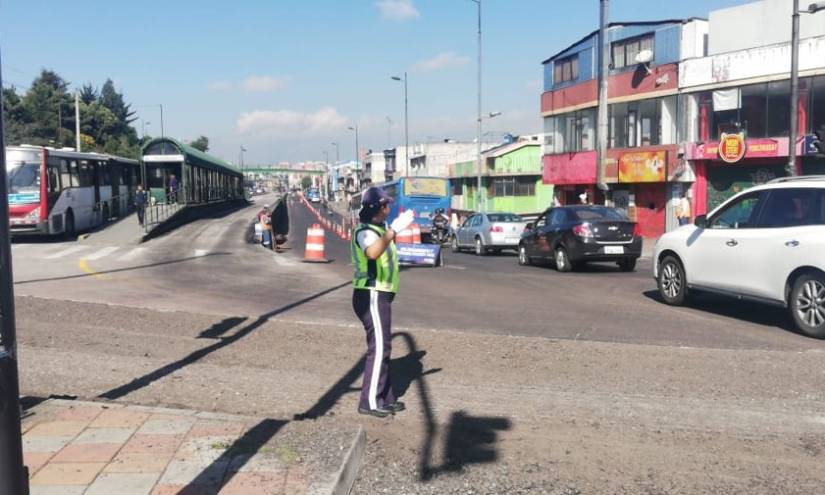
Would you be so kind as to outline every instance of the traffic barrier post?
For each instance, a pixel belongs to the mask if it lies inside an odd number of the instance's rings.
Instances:
[[[305,245],[305,255],[303,261],[310,263],[328,263],[329,261],[325,256],[325,231],[317,222],[307,229],[307,235]]]

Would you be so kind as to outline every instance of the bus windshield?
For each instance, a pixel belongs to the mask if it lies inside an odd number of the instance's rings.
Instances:
[[[442,197],[447,195],[447,182],[445,179],[433,178],[406,178],[404,181],[404,194],[407,196],[431,196]]]
[[[7,168],[9,184],[9,194],[32,193],[40,193],[40,164],[36,163],[14,162],[9,162]]]

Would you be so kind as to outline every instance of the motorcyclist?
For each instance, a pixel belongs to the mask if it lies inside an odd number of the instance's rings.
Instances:
[[[434,237],[441,242],[445,242],[449,235],[449,224],[450,222],[443,208],[437,208],[434,213],[433,220],[432,219]]]

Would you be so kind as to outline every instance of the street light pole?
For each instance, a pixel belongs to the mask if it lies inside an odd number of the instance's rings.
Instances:
[[[76,148],[77,152],[81,152],[81,134],[80,111],[79,104],[80,100],[79,95],[79,90],[75,90],[75,119],[76,123],[75,127],[76,137]]]
[[[410,161],[409,140],[409,135],[408,102],[408,76],[405,70],[403,79],[397,76],[392,76],[392,79],[396,81],[403,81],[404,85],[404,107],[405,129],[405,154],[406,160],[405,167],[405,176],[409,176]]]
[[[0,276],[0,494],[29,494],[28,471],[24,464],[22,448],[16,337],[13,276],[11,262],[11,253],[9,237],[9,208],[6,200],[8,193],[8,180],[6,168],[2,101],[0,101],[0,199]],[[0,74],[0,87],[2,87],[2,74]]]
[[[360,164],[360,155],[359,142],[358,125],[355,123],[354,127],[348,127],[349,130],[353,130],[355,133],[355,140],[356,162],[356,176],[359,180],[358,187],[360,190],[360,173],[361,169]]]

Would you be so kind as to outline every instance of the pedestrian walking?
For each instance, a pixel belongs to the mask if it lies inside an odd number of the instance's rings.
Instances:
[[[413,222],[414,214],[412,210],[404,211],[388,228],[385,223],[389,215],[392,199],[381,189],[370,187],[362,196],[359,216],[360,224],[354,232],[351,245],[351,256],[354,269],[352,305],[366,332],[367,353],[362,387],[358,409],[359,413],[383,418],[405,409],[405,405],[397,400],[391,386],[389,373],[391,350],[391,306],[399,288],[399,268],[397,252],[394,241],[397,232],[405,230]]]
[[[179,188],[179,184],[178,180],[174,174],[171,174],[169,182],[169,193],[170,191],[169,197],[170,203],[177,203],[177,197]]]
[[[259,221],[261,226],[262,234],[262,244],[266,247],[272,249],[272,237],[271,222],[270,209],[266,205],[259,215]]]
[[[144,190],[142,185],[138,185],[135,195],[134,204],[137,214],[139,224],[140,228],[144,226],[145,209],[147,200],[147,195]]]
[[[676,215],[678,222],[679,226],[689,225],[691,218],[691,205],[686,192],[687,191],[683,191],[677,203],[676,208]]]

